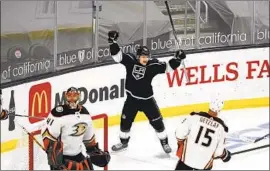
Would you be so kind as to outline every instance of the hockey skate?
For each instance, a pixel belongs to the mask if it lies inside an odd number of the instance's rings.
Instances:
[[[112,151],[116,152],[123,151],[127,149],[128,145],[127,143],[125,144],[124,144],[120,142],[120,143],[117,144],[112,146]]]
[[[168,143],[168,139],[167,138],[163,140],[160,140],[162,147],[164,151],[164,152],[168,154],[169,152],[170,154],[172,150]]]
[[[172,149],[171,148],[169,145],[170,144],[164,144],[166,145],[162,145],[163,149],[165,153],[171,153]]]

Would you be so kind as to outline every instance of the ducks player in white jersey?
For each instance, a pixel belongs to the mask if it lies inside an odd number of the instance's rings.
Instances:
[[[224,103],[221,99],[214,99],[210,104],[208,113],[204,112],[192,112],[191,115],[183,120],[178,127],[176,131],[176,137],[178,141],[178,146],[177,155],[179,159],[175,170],[211,170],[213,166],[213,162],[215,157],[222,158],[223,162],[227,162],[231,159],[231,154],[225,147],[225,138],[228,131],[228,127],[225,124],[222,119],[218,118],[219,113],[223,107]]]
[[[100,150],[96,141],[91,117],[89,113],[85,107],[79,105],[80,97],[80,93],[77,88],[71,87],[66,91],[65,96],[66,100],[66,104],[55,107],[47,117],[47,122],[46,126],[42,130],[42,136],[45,150],[46,150],[48,160],[51,170],[60,170],[64,169],[69,170],[93,170],[93,164],[101,167],[105,167],[109,163],[110,159],[110,154],[106,151],[104,152]]]

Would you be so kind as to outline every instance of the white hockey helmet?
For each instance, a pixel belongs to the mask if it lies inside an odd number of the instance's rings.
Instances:
[[[209,109],[214,112],[218,113],[223,109],[224,105],[224,101],[218,98],[215,98],[210,101]]]

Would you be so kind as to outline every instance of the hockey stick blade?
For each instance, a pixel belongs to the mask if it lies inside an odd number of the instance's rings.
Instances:
[[[262,137],[258,138],[254,140],[254,143],[258,142],[268,137],[269,135],[269,133],[267,134]]]
[[[249,143],[256,143],[268,137],[269,135],[269,133],[261,137],[255,139],[251,137],[241,136],[237,134],[233,134],[229,137],[231,138],[236,139],[238,139],[244,142]]]

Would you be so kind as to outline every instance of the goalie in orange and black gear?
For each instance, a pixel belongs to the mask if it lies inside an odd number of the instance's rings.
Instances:
[[[79,105],[80,99],[80,92],[76,87],[71,87],[66,91],[65,96],[65,105],[60,105],[55,107],[48,116],[47,121],[47,125],[42,130],[42,135],[45,149],[47,153],[48,159],[48,163],[52,170],[94,170],[93,164],[102,167],[106,166],[110,160],[110,156],[108,152],[104,152],[99,149],[97,144],[95,140],[95,136],[94,131],[92,120],[90,114],[87,109],[83,106]]]
[[[41,135],[46,138],[43,139],[44,147],[44,148],[47,154],[48,163],[51,168],[51,170],[61,170],[65,168],[66,168],[63,161],[64,161],[63,156],[63,143],[59,140],[58,140],[53,137],[46,131]],[[46,134],[48,135],[43,135]],[[50,137],[52,138],[47,138]]]
[[[56,141],[48,139],[49,138],[44,138],[43,140],[47,155],[48,161],[49,166],[50,164],[50,169],[53,170],[94,170],[90,159],[86,157],[81,154],[79,154],[75,156],[67,156],[63,155],[63,144],[61,141],[57,140]]]

